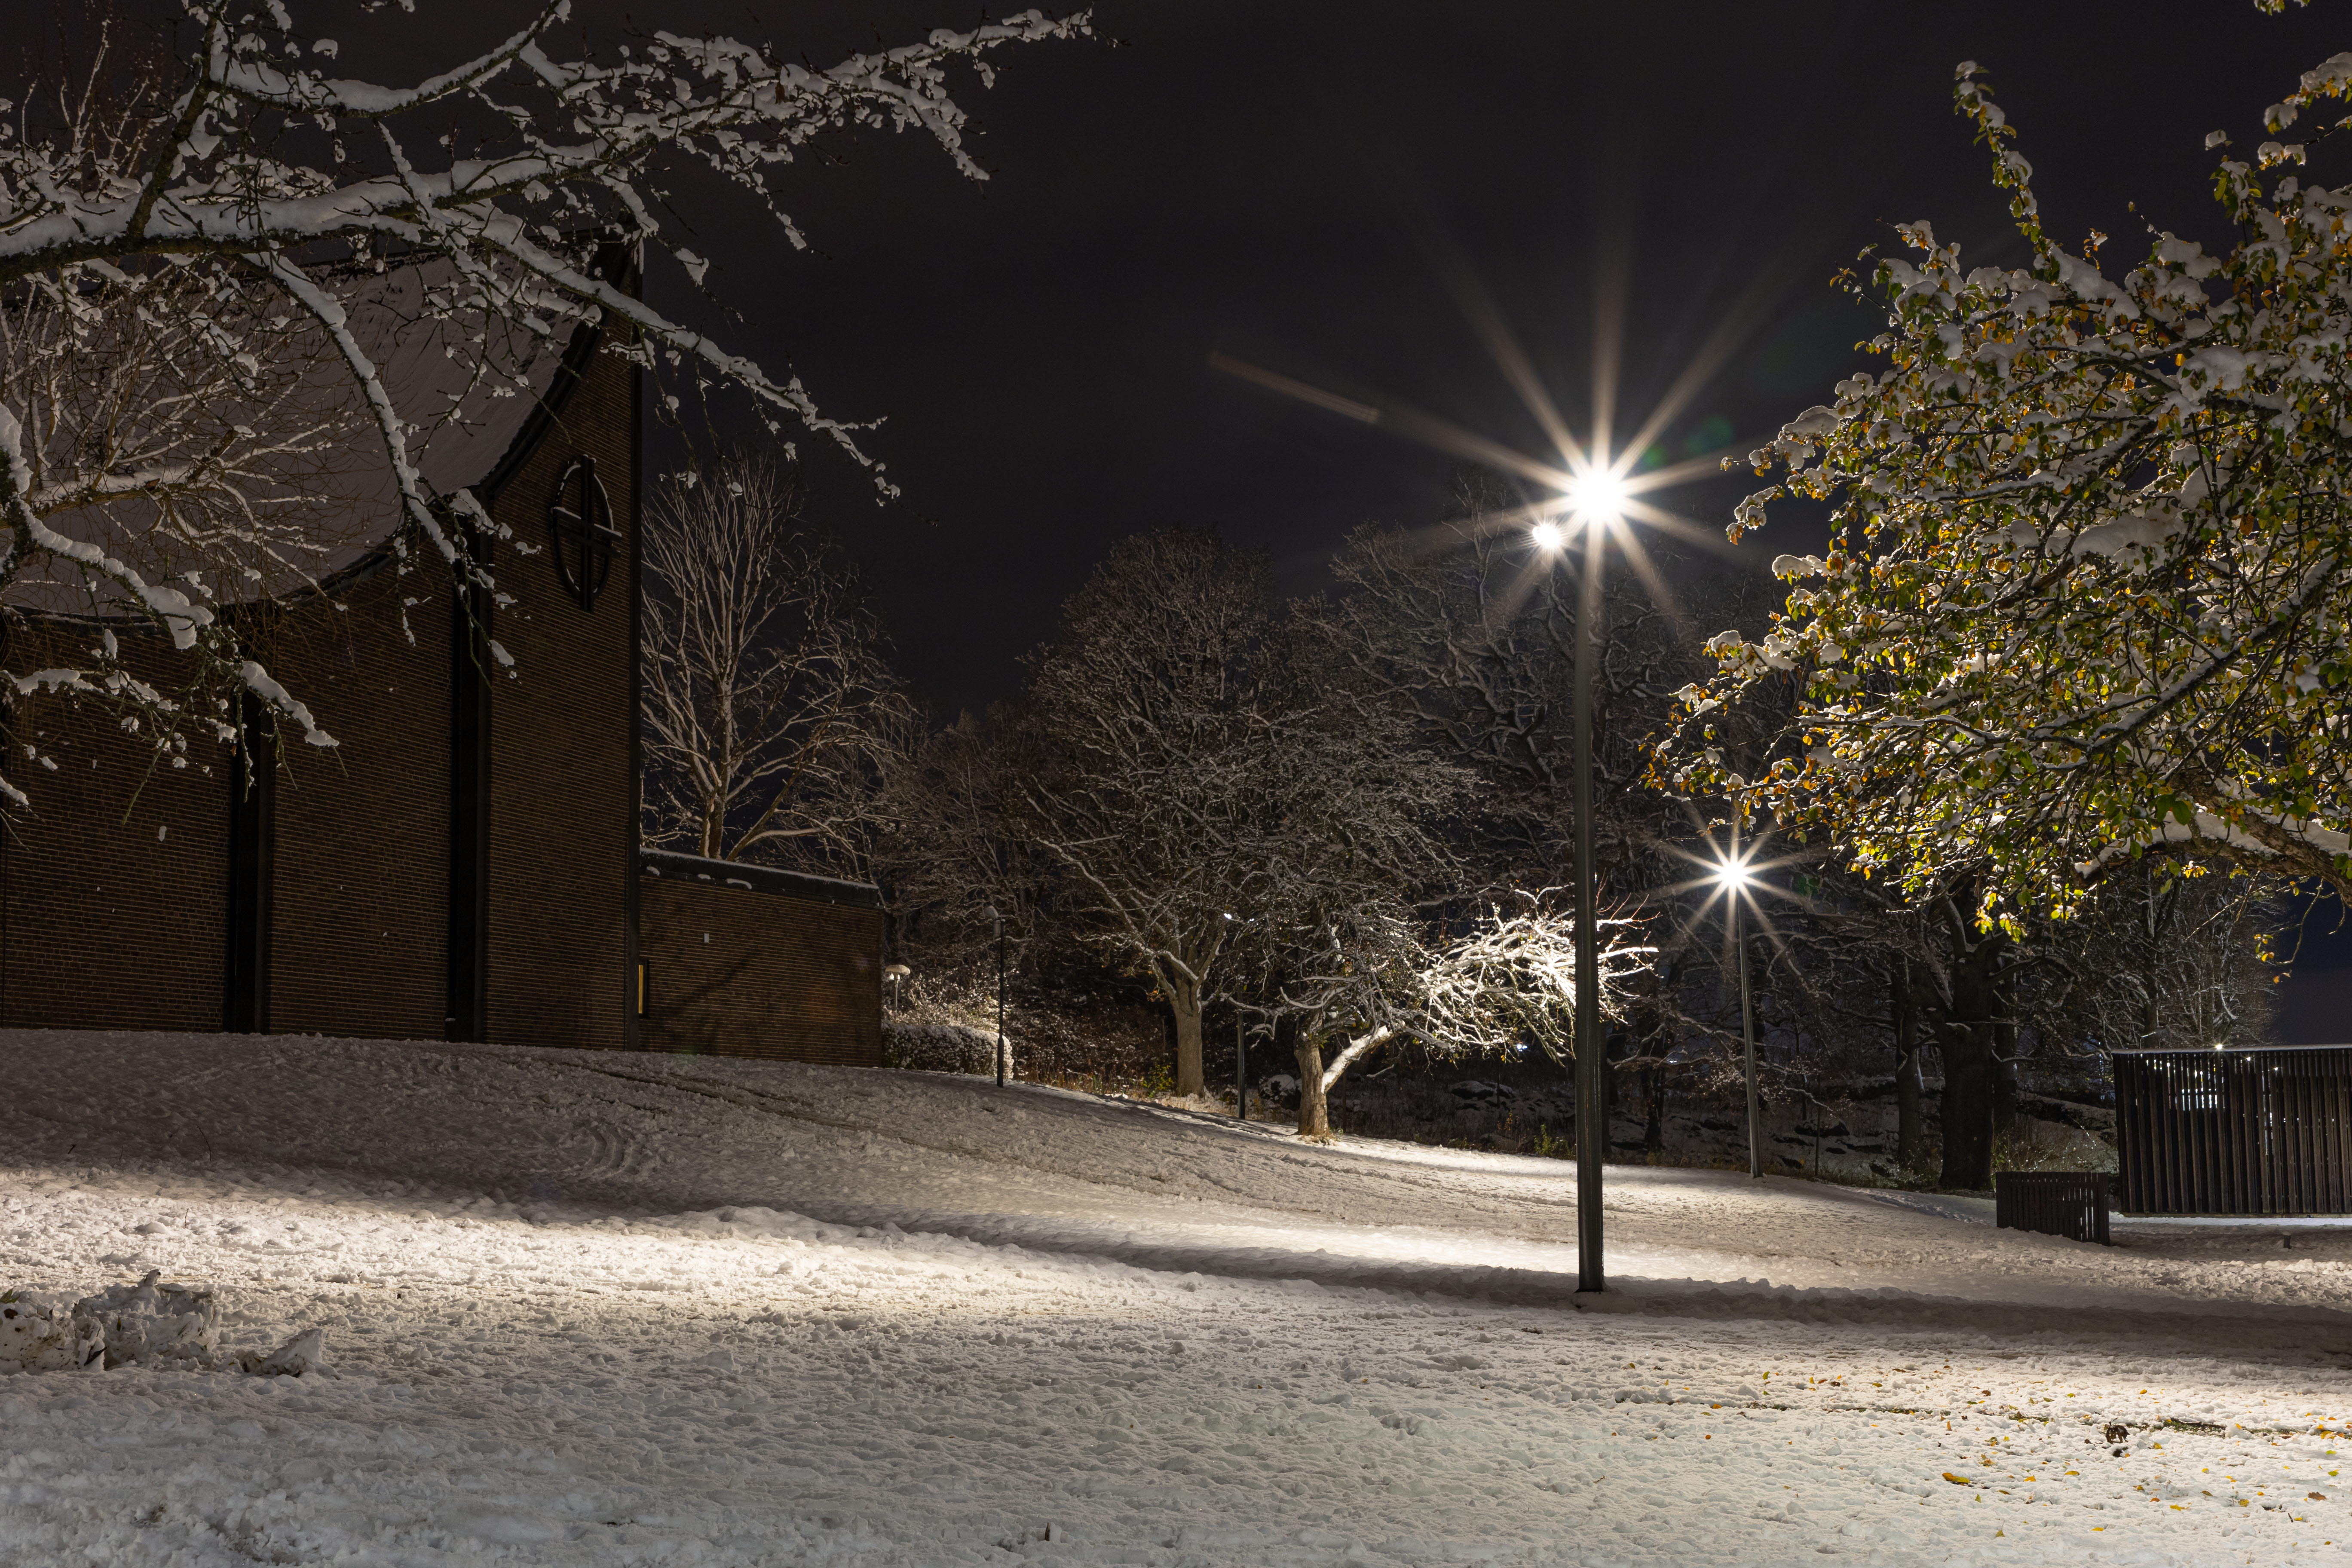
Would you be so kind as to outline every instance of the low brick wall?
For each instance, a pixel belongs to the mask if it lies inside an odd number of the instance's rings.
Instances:
[[[647,850],[641,886],[640,956],[644,964],[642,1039],[646,1049],[878,1067],[882,1064],[881,1015],[882,912],[872,887]]]

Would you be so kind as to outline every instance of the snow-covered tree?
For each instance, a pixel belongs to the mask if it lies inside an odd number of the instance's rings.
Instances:
[[[643,694],[647,838],[713,858],[772,861],[829,875],[869,876],[887,783],[913,742],[914,711],[886,658],[879,625],[866,605],[854,568],[837,549],[803,526],[797,469],[771,456],[725,458],[691,483],[682,477],[656,488],[644,520]]]
[[[1557,562],[1532,548],[1518,497],[1489,476],[1472,473],[1456,485],[1454,517],[1432,528],[1365,527],[1351,534],[1332,563],[1340,591],[1310,613],[1328,653],[1376,703],[1406,717],[1415,742],[1473,772],[1480,786],[1460,833],[1462,854],[1477,869],[1463,887],[1545,887],[1573,877],[1575,769],[1571,720],[1580,598],[1574,559]],[[1705,945],[1690,854],[1704,843],[1704,820],[1689,805],[1644,787],[1648,737],[1672,721],[1676,689],[1711,666],[1690,617],[1696,613],[1761,624],[1750,584],[1659,558],[1652,547],[1653,573],[1616,570],[1607,578],[1596,710],[1595,848],[1602,908],[1639,911],[1660,952],[1654,964],[1627,976],[1626,1019],[1613,1033],[1621,1074],[1642,1073],[1654,1122],[1662,1121],[1667,1057],[1690,1058],[1712,1043],[1726,1065],[1736,1056],[1737,1024],[1724,1036],[1688,984],[1713,967],[1691,962],[1693,942]]]
[[[1260,992],[1288,975],[1285,933],[1351,926],[1368,910],[1411,903],[1450,868],[1443,825],[1467,794],[1467,774],[1428,752],[1391,710],[1360,704],[1294,621],[1276,615],[1264,559],[1203,531],[1168,529],[1123,541],[1066,608],[1063,637],[1035,657],[1027,700],[1022,800],[1024,837],[1061,869],[1057,907],[1078,921],[1082,937],[1150,974],[1176,1018],[1179,1093],[1202,1091],[1201,1013],[1233,984],[1223,966],[1238,931],[1253,931]]]
[[[1257,873],[1248,890],[1229,992],[1250,1011],[1287,1028],[1300,1068],[1299,1131],[1313,1137],[1328,1133],[1327,1092],[1349,1068],[1397,1035],[1412,1004],[1412,978],[1427,966],[1423,932],[1448,902],[1459,900],[1476,879],[1454,841],[1476,792],[1472,772],[1430,749],[1410,718],[1332,659],[1305,604],[1288,620],[1254,786],[1260,796],[1244,845]]]
[[[1295,1018],[1299,1081],[1298,1131],[1303,1137],[1328,1137],[1328,1094],[1349,1069],[1385,1044],[1412,1040],[1441,1058],[1515,1054],[1533,1046],[1564,1065],[1574,1060],[1575,954],[1573,907],[1553,891],[1512,893],[1464,922],[1460,934],[1392,900],[1329,910],[1319,924],[1294,932],[1286,972],[1257,1011]],[[1602,919],[1599,955],[1603,1016],[1623,1019],[1629,983],[1644,971],[1654,949],[1627,940],[1637,929],[1633,921]]]
[[[169,691],[127,667],[111,635],[46,668],[7,671],[19,692],[62,689],[120,707],[178,763],[194,737],[234,742],[233,700],[250,690],[310,742],[332,744],[321,723],[253,657],[227,607],[280,560],[298,579],[319,554],[297,508],[274,503],[302,486],[317,445],[355,417],[379,449],[404,552],[440,562],[489,596],[498,590],[467,530],[497,531],[470,493],[435,494],[416,459],[450,400],[420,403],[392,375],[359,320],[368,287],[388,264],[431,257],[438,263],[417,310],[485,393],[518,393],[516,358],[591,320],[614,324],[614,345],[694,386],[732,384],[777,421],[795,420],[859,454],[848,427],[821,416],[807,393],[636,298],[599,256],[665,249],[698,284],[707,268],[666,219],[667,176],[694,166],[772,217],[790,244],[803,243],[770,189],[771,175],[824,132],[854,124],[922,130],[977,179],[947,68],[1003,43],[1085,32],[1085,16],[1052,21],[1036,12],[813,68],[788,53],[662,31],[602,57],[569,56],[556,44],[568,0],[549,0],[495,47],[410,81],[383,84],[346,76],[336,41],[302,31],[285,0],[184,0],[184,53],[151,68],[101,61],[79,86],[33,79],[0,119],[0,312],[13,313],[0,410],[0,591],[40,573],[166,634],[188,671]],[[157,394],[149,406],[60,400],[54,390],[110,376]]]
[[[1975,124],[2033,258],[2026,268],[1970,267],[1923,221],[1901,228],[1913,257],[1883,258],[1853,287],[1885,300],[1888,329],[1868,345],[1887,365],[1839,384],[1834,403],[1802,413],[1751,461],[1783,477],[1738,508],[1734,536],[1759,526],[1776,498],[1830,501],[1834,531],[1826,556],[1780,557],[1775,570],[1795,585],[1767,636],[1717,637],[1717,676],[1685,691],[1687,722],[1659,760],[1664,778],[1844,843],[1864,868],[1890,870],[1920,893],[1971,882],[1971,916],[2019,929],[2032,913],[2073,914],[2103,872],[2139,854],[2227,861],[2352,892],[2352,188],[2305,184],[2298,171],[2341,119],[2289,140],[2297,120],[2352,93],[2352,53],[2320,65],[2263,118],[2271,135],[2249,160],[2222,156],[2216,188],[2238,239],[2221,255],[2165,231],[2117,281],[2097,268],[2098,235],[2076,256],[2049,236],[2010,127],[1973,62],[1958,69],[1958,107]],[[1782,676],[1799,689],[1801,744],[1758,769],[1730,763],[1713,728],[1735,699]]]
[[[1206,531],[1165,529],[1123,540],[1065,607],[1061,637],[1034,657],[1025,714],[1038,765],[1020,784],[1027,836],[1066,871],[1087,936],[1150,973],[1176,1018],[1179,1094],[1202,1092],[1202,1009],[1215,992],[1215,965],[1227,940],[1230,913],[1249,908],[1265,868],[1255,851],[1271,719],[1266,708],[1275,622],[1265,561]]]

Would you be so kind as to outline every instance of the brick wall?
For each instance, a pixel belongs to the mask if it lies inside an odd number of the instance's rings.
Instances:
[[[625,923],[635,856],[634,623],[636,377],[625,361],[597,353],[550,427],[496,496],[496,513],[533,552],[502,546],[495,563],[501,589],[516,601],[496,613],[492,633],[514,658],[516,675],[490,683],[489,1037],[517,1043],[615,1047],[625,1043],[631,992]],[[267,1027],[377,1037],[440,1037],[447,1016],[452,638],[460,633],[455,596],[444,568],[427,562],[404,576],[385,569],[283,610],[248,633],[257,656],[308,702],[340,744],[331,750],[290,742],[275,782]],[[8,722],[57,758],[57,773],[13,758],[8,772],[34,802],[0,828],[0,1024],[220,1029],[226,1000],[232,754],[200,743],[187,769],[153,768],[151,752],[100,709],[48,696],[17,700]],[[583,611],[558,579],[548,543],[548,507],[558,478],[581,453],[593,457],[625,544],[593,611]],[[18,626],[8,663],[26,669],[73,660],[86,631],[31,622]],[[148,633],[125,632],[125,658],[163,690],[178,685],[174,655]],[[405,597],[414,643],[398,626]]]
[[[651,1049],[880,1067],[881,911],[706,882],[647,876],[641,884],[641,956],[646,970],[646,1047]]]
[[[448,770],[452,601],[446,568],[427,556],[404,575],[387,569],[343,586],[331,607],[313,602],[280,618],[267,640],[265,659],[282,681],[303,698],[340,744],[331,750],[289,742],[277,783],[268,1026],[271,1030],[394,1038],[440,1038],[446,1011]],[[399,627],[400,599],[419,601],[407,606],[414,644]]]
[[[50,693],[9,703],[7,774],[32,800],[0,824],[0,1023],[12,1026],[137,1027],[215,1030],[222,1025],[226,971],[230,756],[199,742],[184,769],[161,764],[144,738],[125,733],[104,710]],[[9,649],[10,665],[27,671],[79,660],[91,634],[72,627],[17,627]],[[168,687],[167,650],[124,640],[124,658],[141,676]],[[26,758],[21,746],[29,742],[55,760],[55,772]]]
[[[635,719],[631,559],[635,550],[635,376],[626,362],[600,352],[538,446],[495,498],[494,515],[535,553],[500,546],[495,568],[500,588],[518,601],[495,612],[491,634],[514,660],[514,675],[491,680],[488,941],[489,1037],[504,1043],[613,1048],[624,1046],[630,991],[624,921],[635,852],[635,795],[631,743]],[[550,544],[549,510],[557,483],[575,456],[593,457],[625,544],[592,610],[583,610],[562,585]]]

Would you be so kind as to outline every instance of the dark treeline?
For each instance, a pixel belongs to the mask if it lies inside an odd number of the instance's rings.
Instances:
[[[1579,561],[1532,549],[1518,499],[1485,477],[1465,478],[1452,518],[1421,527],[1362,527],[1335,554],[1328,594],[1280,603],[1265,559],[1206,530],[1163,529],[1121,540],[1065,606],[1055,637],[1027,657],[1021,695],[986,712],[926,724],[887,667],[887,647],[844,559],[802,522],[790,471],[739,460],[653,508],[649,542],[647,837],[883,885],[896,959],[913,971],[900,1016],[990,1029],[1001,929],[1019,1046],[1034,1071],[1201,1095],[1237,1023],[1297,1076],[1301,1131],[1328,1131],[1325,1093],[1349,1069],[1384,1060],[1570,1055],[1565,960],[1573,863],[1572,695]],[[1868,1086],[1898,1100],[1900,1168],[1948,1186],[1985,1187],[2023,1095],[2098,1099],[2108,1049],[2255,1042],[2265,1035],[2270,973],[2263,945],[2281,889],[2245,876],[2164,874],[2138,860],[2112,869],[2074,921],[2013,933],[1978,929],[1965,876],[1915,895],[1851,871],[1834,845],[1795,843],[1748,824],[1757,888],[1744,921],[1767,1100],[1785,1104]],[[1727,627],[1756,636],[1786,588],[1650,542],[1648,570],[1610,569],[1597,711],[1596,852],[1616,1101],[1638,1107],[1654,1156],[1669,1096],[1729,1099],[1741,1068],[1740,1014],[1725,902],[1713,869],[1737,842],[1718,804],[1655,788],[1649,757],[1683,688],[1713,668],[1704,641]],[[1718,744],[1747,771],[1797,742],[1771,696],[1717,720]]]

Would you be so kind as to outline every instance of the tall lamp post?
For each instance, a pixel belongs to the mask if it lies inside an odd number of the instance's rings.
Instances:
[[[997,1021],[994,1046],[996,1082],[998,1087],[1005,1087],[1008,1081],[1009,1045],[1005,1036],[1005,986],[1006,966],[1005,929],[1004,917],[991,905],[984,912],[994,921],[994,938],[998,958],[996,993]]]
[[[1246,1068],[1247,1060],[1244,1022],[1236,997],[1235,1033],[1235,1069],[1236,1111],[1238,1120],[1248,1121]],[[1230,912],[1224,912],[1220,917],[1225,930],[1225,941],[1234,940],[1241,931],[1258,924],[1256,921],[1244,921]]]
[[[1607,1135],[1607,1089],[1597,946],[1597,878],[1593,816],[1593,711],[1601,647],[1601,578],[1608,532],[1620,522],[1626,498],[1622,484],[1609,470],[1597,468],[1583,475],[1567,495],[1569,514],[1584,531],[1573,678],[1575,868],[1576,891],[1574,975],[1579,1293],[1604,1290],[1602,1184]],[[1548,520],[1530,531],[1536,545],[1549,554],[1561,553],[1569,542],[1568,531]]]
[[[1748,951],[1741,930],[1741,908],[1752,879],[1748,862],[1735,848],[1731,857],[1719,864],[1716,879],[1726,895],[1730,942],[1736,951],[1740,997],[1750,1179],[1760,1179],[1763,1173],[1760,1142],[1760,1108]]]

